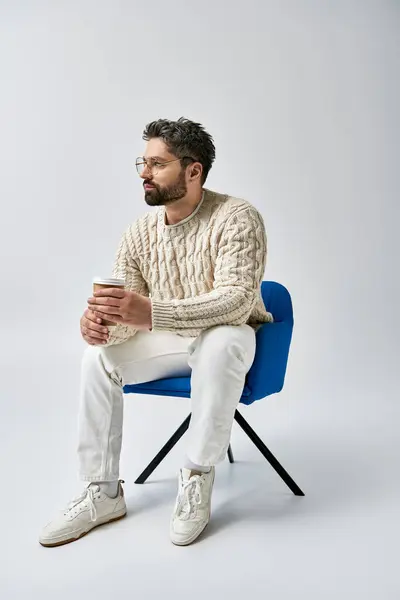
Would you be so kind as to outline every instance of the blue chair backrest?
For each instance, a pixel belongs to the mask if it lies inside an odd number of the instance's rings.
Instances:
[[[267,396],[279,392],[283,388],[294,322],[292,302],[288,290],[281,284],[271,281],[263,281],[261,287],[262,297],[267,310],[274,316],[274,322],[264,324],[256,333],[256,353],[254,361],[246,379],[246,388],[250,389],[250,394],[242,396],[241,403],[250,404]]]
[[[291,297],[287,289],[282,284],[271,281],[263,281],[261,285],[261,291],[263,300],[267,310],[273,314],[274,318],[274,323],[281,322],[285,322],[293,326],[294,322],[292,302]]]

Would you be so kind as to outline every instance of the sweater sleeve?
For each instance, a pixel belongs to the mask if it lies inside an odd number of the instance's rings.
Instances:
[[[131,237],[125,232],[120,241],[116,254],[113,269],[113,277],[125,279],[126,283],[126,289],[136,292],[144,296],[149,296],[149,290],[135,259],[135,249],[131,241]],[[137,329],[129,325],[124,325],[119,323],[114,326],[108,327],[109,337],[106,343],[101,346],[106,347],[113,345],[122,343],[126,341],[136,333]]]
[[[250,206],[239,210],[229,217],[224,227],[219,243],[212,291],[193,298],[156,301],[152,299],[152,317],[154,330],[167,330],[207,328],[220,324],[239,325],[246,323],[255,305],[265,270],[267,251],[267,241],[264,223],[260,214],[254,207]]]

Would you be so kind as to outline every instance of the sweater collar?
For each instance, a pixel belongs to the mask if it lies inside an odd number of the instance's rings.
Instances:
[[[165,224],[165,205],[161,208],[158,214],[160,227],[166,231],[171,231],[184,225],[196,217],[200,210],[204,202],[207,190],[203,187],[203,193],[200,201],[196,207],[193,212],[184,219],[175,224]]]

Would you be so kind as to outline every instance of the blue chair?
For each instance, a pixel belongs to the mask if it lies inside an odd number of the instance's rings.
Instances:
[[[256,335],[256,352],[253,364],[247,375],[240,403],[247,405],[273,394],[281,391],[283,387],[287,364],[294,322],[291,298],[287,289],[279,283],[270,281],[263,281],[261,288],[263,300],[266,307],[274,316],[274,322],[262,325]],[[124,386],[123,390],[125,394],[132,393],[190,398],[191,389],[189,376],[164,379],[138,384]],[[234,418],[264,456],[297,497],[305,495],[250,426],[240,412],[236,409]],[[149,476],[187,430],[190,422],[191,414],[189,415],[138,478],[135,483],[144,483]],[[234,462],[231,445],[229,445],[228,456],[230,463]]]

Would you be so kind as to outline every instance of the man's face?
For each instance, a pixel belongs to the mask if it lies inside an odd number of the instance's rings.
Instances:
[[[150,206],[157,206],[170,204],[183,198],[187,194],[186,171],[177,157],[169,152],[165,143],[159,138],[152,138],[147,143],[145,153],[143,157],[150,163],[155,164],[155,169],[146,168],[141,175],[145,193],[145,201]],[[168,161],[175,161],[170,163],[162,165],[159,163],[165,163]]]

